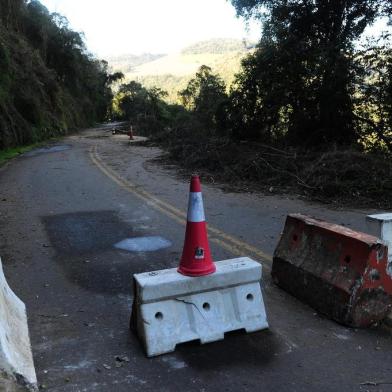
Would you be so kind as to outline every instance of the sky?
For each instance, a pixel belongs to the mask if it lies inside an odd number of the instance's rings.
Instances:
[[[252,41],[257,41],[260,36],[260,27],[255,21],[247,27],[245,21],[236,17],[234,8],[227,0],[110,0],[40,0],[52,12],[57,12],[67,17],[73,29],[84,33],[87,47],[91,52],[101,57],[130,53],[136,54],[145,53],[171,53],[179,51],[185,47],[196,42],[213,38],[245,38]]]
[[[236,17],[234,9],[228,0],[77,0],[40,0],[52,12],[57,12],[67,17],[70,23],[71,28],[85,34],[86,45],[89,51],[102,58],[110,56],[125,54],[158,53],[174,53],[193,43],[213,38],[231,38],[246,39],[256,43],[260,37],[261,27],[255,20],[248,24],[242,19]],[[367,35],[377,34],[386,28],[386,20],[382,20],[366,30]]]

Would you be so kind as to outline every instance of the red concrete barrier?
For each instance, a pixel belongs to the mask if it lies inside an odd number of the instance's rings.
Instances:
[[[342,324],[355,327],[367,327],[384,319],[392,306],[392,277],[387,273],[388,249],[378,238],[364,233],[354,231],[345,227],[318,220],[299,214],[289,214],[282,235],[274,254],[272,272],[272,277],[278,285],[322,313]]]

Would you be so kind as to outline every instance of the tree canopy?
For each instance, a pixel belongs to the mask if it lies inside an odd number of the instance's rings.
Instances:
[[[262,137],[268,140],[284,137],[291,144],[298,144],[311,146],[332,143],[347,145],[354,143],[358,137],[358,132],[355,128],[353,98],[355,91],[355,77],[356,71],[354,42],[360,37],[366,27],[379,16],[385,14],[388,2],[384,0],[314,1],[302,0],[231,0],[238,14],[250,17],[255,15],[263,18],[263,37],[258,46],[257,51],[243,62],[243,71],[237,76],[237,84],[233,91],[233,125],[236,133]]]
[[[96,59],[86,49],[82,34],[72,30],[64,17],[55,13],[50,13],[38,0],[0,0],[0,148],[31,142],[66,132],[70,128],[85,126],[104,119],[111,104],[112,96],[110,85],[115,81],[121,79],[122,74],[110,74],[107,62]]]
[[[217,75],[212,73],[212,69],[210,67],[203,65],[199,69],[194,78],[190,80],[186,88],[179,92],[180,99],[185,108],[195,113],[203,125],[211,129],[215,129],[217,120],[216,116],[222,104],[227,100],[226,87],[222,79]]]

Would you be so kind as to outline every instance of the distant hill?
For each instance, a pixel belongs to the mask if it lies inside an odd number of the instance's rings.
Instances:
[[[219,74],[228,86],[233,82],[234,76],[240,69],[241,60],[252,50],[253,46],[241,40],[229,39],[214,39],[211,40],[199,42],[185,48],[179,53],[164,55],[145,54],[141,59],[133,55],[125,55],[107,59],[109,63],[115,71],[122,71],[125,75],[127,81],[131,80],[135,80],[147,87],[159,87],[168,92],[168,100],[175,103],[178,99],[177,92],[185,88],[190,79],[194,76],[200,66],[205,65],[210,66],[214,72]],[[137,60],[141,63],[136,64]]]
[[[128,54],[117,56],[112,57],[108,59],[108,61],[112,67],[116,69],[116,70],[120,70],[124,73],[133,72],[134,67],[153,61],[167,55],[163,54],[159,54],[143,53],[145,54],[138,55]]]
[[[190,54],[207,54],[205,53],[214,54],[222,54],[232,52],[245,52],[253,46],[248,44],[246,40],[242,40],[225,38],[218,38],[199,42],[189,46],[187,48],[183,49],[181,53],[185,55]]]

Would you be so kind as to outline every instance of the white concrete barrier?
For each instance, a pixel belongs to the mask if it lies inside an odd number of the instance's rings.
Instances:
[[[390,259],[392,256],[392,213],[382,213],[380,214],[368,215],[366,218],[369,233],[376,236],[386,242],[389,249],[388,254]]]
[[[389,274],[392,274],[392,213],[383,213],[379,214],[369,215],[366,218],[367,226],[369,234],[371,234],[379,238],[385,242],[388,247]]]
[[[190,277],[179,274],[176,268],[138,274],[134,275],[135,293],[132,321],[149,357],[174,351],[177,344],[199,339],[201,344],[223,339],[226,332],[243,329],[247,332],[252,332],[268,328],[265,309],[260,284],[262,269],[259,263],[246,257],[216,262],[216,272],[210,275],[199,277]]]
[[[13,292],[8,285],[2,269],[1,258],[0,261],[0,391],[4,392],[37,391],[37,383],[30,343],[25,305]]]
[[[388,247],[388,258],[387,273],[392,277],[392,213],[383,213],[379,214],[369,215],[366,218],[367,228],[368,232],[373,235],[383,240]],[[392,327],[392,309],[384,321],[389,327]]]

